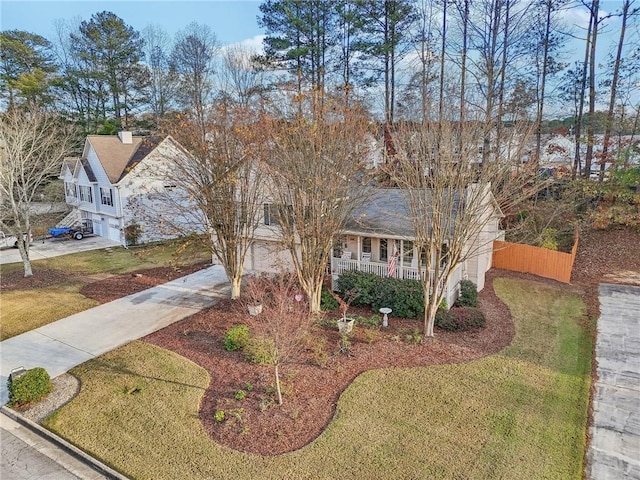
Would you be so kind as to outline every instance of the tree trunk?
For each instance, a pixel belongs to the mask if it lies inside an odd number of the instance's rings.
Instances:
[[[546,5],[545,30],[543,41],[543,53],[542,72],[540,82],[540,88],[538,96],[537,114],[536,121],[536,147],[534,159],[537,166],[539,164],[541,153],[541,127],[543,115],[547,74],[548,69],[547,65],[550,45],[550,39],[551,17],[552,5],[550,1]]]
[[[275,382],[276,392],[277,402],[280,407],[283,403],[281,389],[279,374],[279,365],[276,363],[274,366]]]
[[[19,237],[17,237],[18,246],[20,254],[23,264],[24,276],[25,278],[32,277],[33,275],[32,267],[30,259],[28,253],[28,246],[26,246],[24,241],[19,239]]]
[[[616,98],[622,51],[623,47],[630,4],[630,0],[625,0],[623,4],[622,18],[622,22],[617,50],[614,64],[614,68],[611,86],[611,91],[607,118],[605,128],[603,143],[602,158],[600,166],[599,181],[602,182],[604,178],[605,166],[607,158],[608,148],[610,138],[613,124],[614,110]]]
[[[240,275],[234,275],[230,282],[231,284],[231,299],[236,299],[240,297],[241,292],[241,288],[242,276]]]
[[[583,118],[584,102],[584,95],[586,83],[586,78],[590,47],[591,35],[591,31],[593,27],[593,18],[591,15],[588,28],[586,45],[581,80],[580,96],[578,106],[578,114],[575,120],[575,140],[574,163],[572,170],[572,178],[575,179],[577,175],[581,175],[581,159],[580,155],[581,139],[581,130]]]
[[[593,0],[591,11],[593,19],[593,26],[591,34],[591,38],[589,60],[589,119],[587,127],[587,148],[585,158],[585,170],[584,174],[585,178],[589,178],[592,162],[595,132],[595,103],[596,99],[595,80],[596,48],[598,29],[598,22],[599,0]]]

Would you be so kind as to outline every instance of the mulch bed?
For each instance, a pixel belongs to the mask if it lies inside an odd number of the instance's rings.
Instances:
[[[236,450],[263,455],[275,455],[296,450],[309,443],[321,433],[334,415],[338,398],[356,376],[365,371],[378,368],[422,366],[469,361],[494,353],[509,344],[515,333],[508,308],[494,295],[491,273],[486,287],[480,295],[480,304],[487,317],[487,326],[482,330],[452,333],[437,330],[435,338],[418,344],[411,340],[412,333],[421,328],[421,322],[390,317],[389,328],[372,329],[356,326],[349,354],[338,353],[340,337],[335,327],[314,326],[304,348],[281,371],[285,387],[283,406],[273,404],[273,369],[265,365],[253,365],[244,360],[242,353],[225,351],[222,338],[230,327],[239,323],[247,324],[251,328],[255,321],[235,302],[228,300],[146,337],[145,341],[173,351],[193,361],[207,370],[211,376],[211,383],[206,391],[200,407],[200,419],[213,440]],[[349,313],[369,317],[374,313],[367,309],[350,309]],[[223,409],[227,419],[221,422],[215,420],[214,413]],[[237,401],[235,394],[244,389],[245,398]],[[322,358],[318,344],[322,346],[328,357]]]
[[[359,373],[376,368],[423,366],[468,361],[495,353],[512,341],[514,328],[508,309],[494,294],[492,283],[496,276],[522,278],[562,286],[556,282],[525,274],[493,270],[488,273],[485,289],[480,294],[480,304],[487,317],[487,326],[481,330],[453,333],[436,330],[436,337],[423,343],[414,343],[410,339],[413,332],[422,328],[421,321],[390,318],[389,328],[374,330],[356,327],[349,355],[338,353],[339,335],[335,328],[315,326],[300,354],[283,367],[282,376],[285,386],[284,404],[280,408],[272,404],[273,371],[269,366],[248,364],[239,352],[228,352],[223,348],[222,339],[229,328],[239,322],[252,326],[253,319],[234,302],[228,300],[146,337],[146,341],[177,352],[207,369],[213,379],[201,402],[200,417],[207,432],[217,442],[240,451],[264,455],[274,455],[295,450],[309,443],[321,433],[333,417],[339,396]],[[571,282],[582,288],[590,318],[598,317],[598,285],[607,274],[628,270],[640,272],[640,234],[630,229],[591,231],[582,234]],[[115,275],[99,281],[56,270],[36,270],[33,277],[25,279],[20,271],[1,275],[0,284],[3,291],[39,288],[71,281],[86,281],[81,294],[104,303],[183,276],[207,266],[200,264],[188,267],[147,269],[130,274]],[[350,313],[371,317],[371,310],[351,308]],[[228,420],[216,422],[214,412],[224,410]],[[246,398],[236,401],[235,393],[245,390]]]
[[[89,283],[80,289],[80,293],[86,297],[93,299],[102,303],[106,303],[144,290],[190,274],[207,267],[211,264],[204,262],[188,266],[176,267],[161,267],[142,270],[131,273],[116,275],[100,281]]]
[[[583,286],[585,290],[584,300],[587,305],[589,317],[596,319],[599,315],[598,288],[600,283],[607,282],[606,275],[627,271],[640,272],[640,232],[630,228],[621,228],[606,230],[589,230],[581,233],[578,249],[570,282]]]

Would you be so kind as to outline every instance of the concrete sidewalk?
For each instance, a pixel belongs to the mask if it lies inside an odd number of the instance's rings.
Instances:
[[[93,308],[6,340],[0,343],[0,404],[4,405],[8,401],[7,380],[12,369],[19,367],[29,368],[44,367],[53,378],[86,361],[122,345],[156,331],[212,305],[220,298],[226,297],[230,289],[223,267],[216,265],[164,284]]]
[[[599,293],[600,307],[600,317],[597,324],[596,359],[598,364],[597,371],[598,376],[593,401],[593,421],[590,434],[591,438],[588,455],[587,478],[591,480],[607,480],[630,479],[640,480],[640,287],[606,284],[601,284]]]

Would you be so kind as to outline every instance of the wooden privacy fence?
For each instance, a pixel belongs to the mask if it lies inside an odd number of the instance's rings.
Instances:
[[[554,279],[561,282],[569,283],[577,250],[579,236],[577,228],[574,237],[574,242],[571,253],[560,252],[538,247],[501,241],[494,241],[492,267],[519,272],[529,273],[543,277]]]

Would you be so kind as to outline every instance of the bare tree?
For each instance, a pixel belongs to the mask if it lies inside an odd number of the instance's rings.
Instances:
[[[171,56],[172,67],[179,76],[180,88],[178,97],[181,104],[185,109],[191,109],[195,114],[201,128],[202,136],[206,135],[206,110],[213,92],[213,74],[214,60],[218,47],[215,35],[208,26],[193,22],[184,30],[179,32]]]
[[[232,287],[232,298],[239,298],[245,259],[254,238],[254,232],[258,225],[263,201],[264,183],[262,169],[258,161],[263,143],[260,137],[260,123],[248,118],[248,113],[240,108],[229,110],[223,105],[212,110],[209,115],[210,120],[206,125],[206,138],[200,135],[200,121],[196,118],[191,117],[172,125],[171,130],[176,139],[189,153],[175,159],[176,186],[182,190],[194,205],[204,225],[204,230],[209,232],[212,253],[222,264]]]
[[[610,139],[613,125],[614,115],[614,110],[617,98],[617,93],[619,85],[620,72],[622,61],[622,53],[625,42],[625,37],[627,25],[629,18],[640,13],[640,7],[634,7],[635,0],[624,0],[621,13],[621,25],[619,38],[615,57],[613,61],[613,67],[612,78],[609,84],[611,92],[610,94],[608,112],[605,127],[602,155],[602,160],[600,166],[599,181],[603,180],[604,176]]]
[[[418,261],[425,303],[424,336],[433,336],[435,315],[445,295],[447,283],[458,266],[491,248],[496,235],[495,222],[500,207],[504,208],[527,196],[533,187],[529,183],[532,177],[522,164],[522,151],[528,140],[521,127],[510,129],[510,138],[504,140],[493,160],[480,163],[481,157],[477,149],[485,139],[484,122],[447,123],[441,122],[436,124],[400,125],[396,132],[398,152],[396,160],[387,167],[392,181],[402,189],[406,208],[415,232],[414,244],[423,257],[424,265]]]
[[[148,99],[149,105],[155,118],[155,122],[158,123],[171,107],[174,103],[178,88],[177,77],[170,65],[171,43],[169,36],[165,30],[158,26],[148,25],[142,32],[142,37],[145,41],[145,49],[144,47],[145,61],[149,72]]]
[[[284,246],[290,251],[294,268],[300,283],[308,297],[311,311],[317,313],[320,309],[320,295],[333,240],[358,202],[364,201],[364,191],[363,168],[368,157],[369,139],[367,118],[358,110],[326,102],[331,118],[323,118],[318,115],[313,119],[298,117],[290,121],[279,119],[272,122],[268,143],[267,164],[272,189],[271,195],[278,207],[279,223],[277,231]]]
[[[294,274],[281,274],[271,277],[252,277],[247,283],[247,292],[251,299],[260,301],[263,308],[257,319],[257,335],[263,342],[269,354],[267,359],[274,369],[274,375],[276,395],[278,405],[283,405],[281,382],[280,377],[281,367],[297,354],[301,349],[303,336],[310,326],[310,317],[308,307],[304,297],[301,293],[299,284]]]
[[[262,66],[255,60],[256,56],[256,52],[237,44],[225,47],[222,53],[222,67],[220,72],[221,82],[221,91],[224,95],[229,97],[244,109],[248,109],[253,98],[261,93],[264,89],[265,73]]]
[[[69,153],[72,146],[73,131],[56,115],[43,111],[35,105],[26,110],[13,108],[0,115],[0,194],[2,198],[0,205],[0,225],[4,231],[15,235],[24,267],[24,276],[29,277],[33,275],[29,252],[29,238],[31,227],[30,207],[40,189],[47,184],[51,177],[59,174],[64,157]]]

